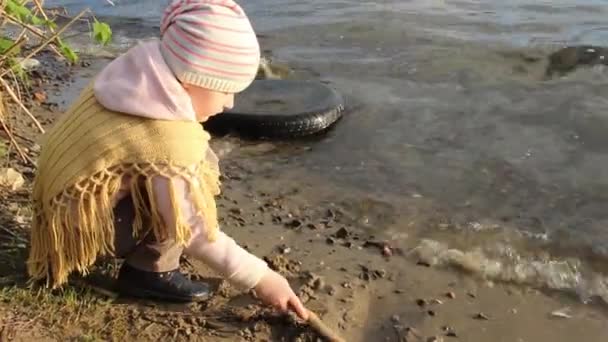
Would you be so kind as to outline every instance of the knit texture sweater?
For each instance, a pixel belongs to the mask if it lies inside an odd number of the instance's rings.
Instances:
[[[66,282],[69,274],[74,270],[86,274],[99,255],[113,255],[114,235],[113,199],[120,188],[123,176],[128,175],[131,180],[131,194],[136,206],[134,232],[135,236],[146,234],[151,230],[158,240],[171,239],[185,245],[190,238],[191,230],[180,214],[180,208],[171,181],[168,186],[176,222],[164,223],[158,213],[152,180],[156,176],[186,180],[189,194],[196,210],[204,219],[209,240],[214,239],[218,229],[215,197],[219,192],[219,173],[216,165],[210,165],[205,157],[210,137],[196,121],[153,120],[111,111],[99,105],[90,85],[45,136],[38,162],[38,171],[34,182],[33,197],[34,213],[30,253],[27,264],[29,275],[34,279],[46,279],[49,286],[56,287]],[[144,214],[151,218],[151,226],[142,226]]]

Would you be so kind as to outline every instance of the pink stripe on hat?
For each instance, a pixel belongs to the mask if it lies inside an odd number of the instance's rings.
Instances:
[[[229,54],[242,55],[246,56],[253,57],[259,52],[254,49],[244,50],[239,50],[239,46],[232,46],[212,41],[203,37],[198,38],[206,43],[205,48],[211,51],[219,52]],[[173,36],[187,41],[191,44],[196,44],[201,43],[194,40],[191,35],[190,35],[185,32],[180,28],[176,26],[175,29],[165,35],[168,36],[175,35]]]
[[[182,82],[218,91],[236,93],[242,91],[250,85],[257,73],[260,57],[260,50],[257,38],[250,22],[242,8],[232,0],[174,0],[165,10],[161,23],[161,52],[167,64],[178,79]]]
[[[189,44],[185,44],[176,39],[172,35],[170,31],[166,36],[166,42],[170,43],[171,47],[175,47],[176,49],[180,49],[185,51],[189,54],[196,57],[200,61],[211,61],[220,64],[224,64],[230,66],[230,68],[237,67],[248,67],[252,64],[250,60],[244,62],[240,62],[236,60],[228,60],[221,58],[214,58],[208,53],[199,53],[187,45]],[[210,49],[206,49],[208,52],[212,51]]]

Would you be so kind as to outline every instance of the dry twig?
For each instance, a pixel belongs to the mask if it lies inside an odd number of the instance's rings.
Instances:
[[[60,29],[57,31],[44,42],[27,55],[23,60],[26,60],[32,57],[38,53],[49,44],[62,34],[66,30],[75,22],[81,18],[88,10],[83,10]],[[10,70],[7,70],[0,74],[0,78],[4,77]]]
[[[40,123],[34,116],[25,106],[23,103],[15,93],[8,83],[3,79],[0,76],[0,82],[3,87],[8,93],[10,96],[19,106],[33,121],[41,133],[45,133],[45,131]]]
[[[20,157],[22,158],[24,162],[27,162],[33,164],[33,162],[24,152],[21,148],[17,141],[15,139],[11,131],[7,126],[2,115],[0,115],[0,126],[2,126],[2,128],[6,133],[11,143],[15,148]]]

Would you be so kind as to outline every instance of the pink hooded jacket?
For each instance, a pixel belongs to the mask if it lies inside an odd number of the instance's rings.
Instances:
[[[166,64],[159,49],[159,40],[155,40],[137,45],[105,67],[94,81],[94,93],[100,104],[112,111],[159,120],[189,120],[196,121],[196,116],[189,96]],[[187,190],[184,182],[177,180],[176,187],[181,194],[181,210],[186,222],[190,223],[193,233],[192,238],[185,250],[186,254],[204,262],[238,288],[245,290],[253,288],[268,270],[267,263],[243,249],[231,238],[221,231],[214,242],[208,241],[203,220],[194,212],[192,204],[187,199]],[[157,177],[153,180],[160,212],[167,222],[175,222],[172,218],[174,214],[170,204],[168,179],[161,177]],[[129,194],[129,178],[124,178],[122,187],[115,200],[116,202]],[[207,152],[207,158],[217,165],[218,160],[210,147]]]

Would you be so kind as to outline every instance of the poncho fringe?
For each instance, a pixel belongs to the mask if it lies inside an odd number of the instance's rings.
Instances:
[[[99,256],[114,255],[114,202],[125,176],[131,177],[130,194],[136,210],[133,231],[134,237],[142,238],[151,231],[158,240],[173,239],[180,244],[188,243],[192,229],[183,221],[174,182],[177,178],[185,181],[190,199],[208,229],[209,239],[214,241],[218,226],[215,196],[220,193],[219,170],[204,157],[202,152],[207,148],[208,135],[198,123],[157,122],[106,111],[94,99],[91,91],[85,90],[63,121],[58,122],[48,136],[40,158],[33,191],[33,217],[30,252],[26,267],[32,280],[46,280],[48,286],[55,288],[65,283],[71,272],[76,271],[86,275]],[[165,222],[158,211],[152,180],[160,176],[169,179],[169,191],[175,222]],[[86,153],[92,145],[100,146],[90,151],[102,151],[97,154]],[[101,123],[89,122],[87,118]]]
[[[34,215],[31,236],[31,251],[28,263],[28,272],[33,279],[47,279],[47,285],[54,287],[65,283],[71,271],[77,271],[85,275],[100,255],[114,255],[114,205],[113,200],[120,188],[123,175],[129,174],[131,178],[130,194],[136,210],[133,227],[133,234],[136,239],[142,238],[151,231],[158,240],[172,239],[181,244],[185,244],[190,240],[191,228],[187,223],[183,222],[174,184],[176,177],[186,180],[192,201],[196,209],[204,218],[206,227],[217,227],[217,217],[214,197],[219,193],[219,175],[202,171],[199,178],[187,172],[174,167],[149,165],[143,166],[134,165],[127,167],[121,166],[99,172],[85,181],[66,189],[46,205],[34,207]],[[175,215],[175,224],[165,224],[158,211],[151,180],[156,176],[168,177],[172,208]],[[210,229],[208,238],[213,241],[218,229]],[[206,179],[203,187],[199,185],[197,179]],[[151,218],[149,225],[144,225],[144,218]],[[168,231],[167,226],[176,227],[175,231]]]

